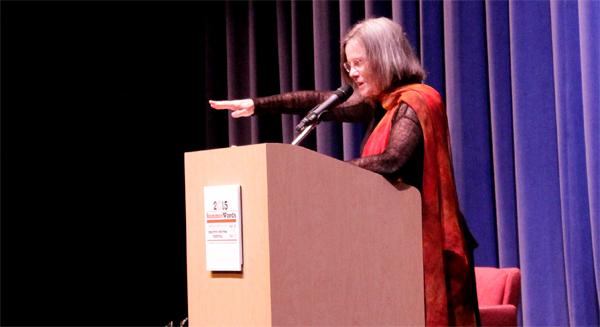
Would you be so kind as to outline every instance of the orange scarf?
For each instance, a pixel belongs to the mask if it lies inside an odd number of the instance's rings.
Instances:
[[[467,254],[467,246],[461,226],[461,219],[453,174],[446,113],[441,97],[437,91],[424,84],[412,84],[398,88],[382,98],[382,105],[387,112],[370,135],[363,149],[362,157],[383,153],[388,143],[393,117],[403,101],[410,106],[416,113],[422,128],[424,144],[422,200],[424,275],[426,326],[455,325],[475,325],[474,303],[472,298],[473,286]]]

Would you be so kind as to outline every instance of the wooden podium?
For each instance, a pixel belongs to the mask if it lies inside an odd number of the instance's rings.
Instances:
[[[260,144],[185,153],[185,176],[187,243],[188,314],[190,326],[341,326],[424,325],[424,307],[420,193],[415,188],[406,186],[396,188],[380,175],[301,147],[282,144]],[[203,186],[240,184],[242,197],[243,245],[243,271],[238,273],[212,272],[206,270],[205,255]]]

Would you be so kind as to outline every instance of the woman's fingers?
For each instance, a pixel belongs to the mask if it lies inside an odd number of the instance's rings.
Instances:
[[[208,100],[211,107],[218,110],[225,109],[232,111],[231,115],[233,118],[246,117],[253,115],[254,111],[254,103],[252,99],[243,99],[239,100],[222,100],[218,101],[212,100]]]
[[[223,100],[221,101],[209,100],[209,104],[210,104],[212,108],[219,110],[223,109],[236,110],[240,109],[239,106],[239,100]]]
[[[252,115],[252,113],[248,111],[250,110],[245,109],[242,109],[231,112],[231,116],[234,118],[247,117]]]

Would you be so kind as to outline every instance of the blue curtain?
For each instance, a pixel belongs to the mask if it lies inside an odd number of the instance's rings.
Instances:
[[[475,253],[475,265],[482,266],[520,267],[522,272],[522,324],[541,326],[599,326],[600,265],[600,1],[457,1],[453,2],[419,1],[366,1],[208,2],[202,15],[204,44],[204,100],[261,96],[302,89],[333,90],[341,84],[339,65],[339,40],[352,24],[366,17],[386,16],[402,24],[428,72],[427,83],[438,89],[446,100],[451,136],[453,160],[461,208],[480,245]],[[291,142],[295,135],[294,127],[301,117],[282,115],[232,119],[226,113],[212,110],[207,106],[203,117],[205,129],[203,140],[206,148],[267,142]],[[321,123],[314,133],[302,145],[343,161],[358,156],[365,127],[360,124]]]

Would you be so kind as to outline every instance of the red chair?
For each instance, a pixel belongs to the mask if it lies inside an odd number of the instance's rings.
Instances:
[[[481,326],[517,326],[517,309],[519,302],[521,289],[520,284],[521,276],[519,268],[475,267],[475,271],[477,291],[481,321]]]

